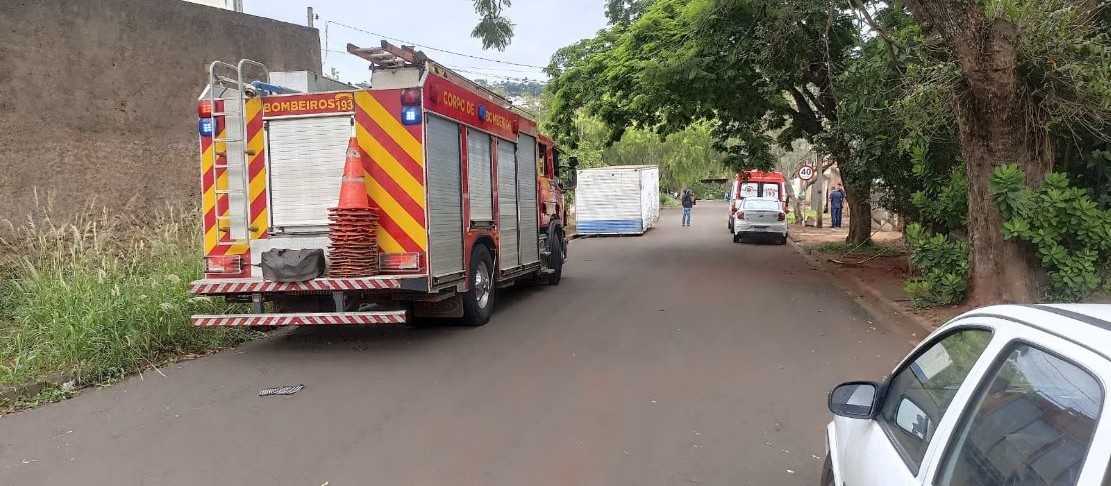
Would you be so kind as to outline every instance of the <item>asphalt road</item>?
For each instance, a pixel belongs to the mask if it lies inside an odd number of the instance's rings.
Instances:
[[[73,399],[0,419],[0,485],[311,485],[816,485],[824,451],[825,394],[833,384],[850,379],[882,377],[922,332],[905,323],[876,321],[788,246],[731,243],[720,204],[701,203],[695,210],[693,227],[680,227],[678,211],[666,211],[660,225],[642,237],[581,239],[573,243],[561,286],[504,291],[492,321],[482,328],[302,329],[278,334],[212,357],[152,370],[110,388],[88,391]],[[257,397],[261,388],[302,383],[306,388],[292,397]]]

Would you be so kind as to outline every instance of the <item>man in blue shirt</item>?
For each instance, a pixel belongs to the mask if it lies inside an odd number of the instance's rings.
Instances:
[[[831,192],[829,196],[832,228],[842,228],[842,211],[845,197],[845,193],[841,184],[838,184],[836,189]]]

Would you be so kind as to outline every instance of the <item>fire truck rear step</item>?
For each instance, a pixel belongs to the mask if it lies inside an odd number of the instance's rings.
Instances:
[[[191,317],[191,325],[199,327],[244,327],[267,326],[318,326],[403,324],[407,322],[406,311],[400,310],[385,311],[328,313],[290,313],[211,315],[195,315]]]

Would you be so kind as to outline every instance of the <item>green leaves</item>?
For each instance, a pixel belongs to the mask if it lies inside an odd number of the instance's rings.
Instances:
[[[969,271],[968,242],[948,237],[941,234],[931,234],[918,223],[907,225],[906,237],[911,250],[910,259],[912,264],[921,276],[909,279],[904,285],[904,289],[916,305],[924,307],[956,304],[963,299],[966,292]]]
[[[997,168],[992,175],[990,186],[994,203],[1004,217],[1003,234],[1007,239],[1019,239],[1029,242],[1034,248],[1040,261],[1049,274],[1050,282],[1045,295],[1052,300],[1074,301],[1083,299],[1098,289],[1111,271],[1108,263],[1111,256],[1111,210],[1104,210],[1083,190],[1072,186],[1068,176],[1062,173],[1049,173],[1036,191],[1025,187],[1024,174],[1014,165],[1005,165]]]
[[[481,16],[478,24],[472,31],[471,36],[481,40],[484,49],[495,48],[501,52],[508,46],[514,34],[513,28],[514,24],[502,15],[503,8],[511,7],[511,0],[473,0],[475,12]]]

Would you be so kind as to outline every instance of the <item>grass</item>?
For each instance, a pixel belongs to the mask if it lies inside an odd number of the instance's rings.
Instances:
[[[680,201],[669,194],[664,193],[660,193],[660,208],[678,208],[680,205]]]
[[[191,297],[187,290],[188,282],[202,275],[199,220],[193,212],[168,209],[139,218],[87,212],[63,224],[43,215],[20,225],[8,224],[4,238],[0,240],[0,352],[0,385],[16,386],[64,373],[78,386],[107,384],[144,368],[180,356],[238,344],[248,338],[246,331],[194,328],[187,323],[192,313],[221,313],[231,311],[230,305],[218,300]]]
[[[872,257],[870,256],[900,256],[905,254],[904,250],[896,246],[871,242],[864,245],[859,245],[842,242],[827,242],[818,246],[819,251],[831,253]]]

